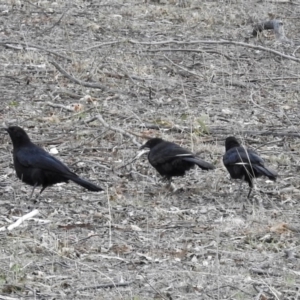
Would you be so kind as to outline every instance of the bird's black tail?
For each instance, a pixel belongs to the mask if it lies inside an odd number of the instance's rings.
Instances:
[[[256,165],[252,165],[252,166],[256,171],[262,175],[266,176],[271,180],[276,181],[276,179],[278,175],[276,172],[272,170],[267,168],[267,167]]]
[[[185,157],[184,160],[187,161],[194,163],[200,167],[201,169],[206,170],[210,170],[215,169],[215,166],[199,158],[187,157]]]
[[[90,191],[102,191],[103,189],[79,177],[73,177],[73,176],[69,178],[71,180],[81,186],[89,190]]]

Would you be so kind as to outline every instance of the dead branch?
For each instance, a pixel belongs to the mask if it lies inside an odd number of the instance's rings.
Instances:
[[[243,82],[236,80],[225,80],[225,84],[228,86],[236,86],[242,88],[248,88],[249,85]]]
[[[54,61],[50,61],[51,64],[54,65],[55,68],[67,78],[73,82],[82,86],[93,88],[100,89],[103,91],[107,91],[108,92],[117,94],[122,93],[121,91],[113,90],[107,90],[106,86],[99,83],[93,83],[82,81],[74,77],[64,70],[58,63]],[[123,93],[126,94],[126,92]]]
[[[225,288],[230,287],[231,289],[235,289],[240,291],[245,294],[251,297],[253,297],[253,295],[242,289],[237,287],[238,286],[228,285],[224,285],[222,286],[221,286],[217,288],[216,288],[208,291],[211,292],[212,292],[216,290]]]
[[[96,48],[99,48],[103,46],[112,45],[124,42],[125,41],[111,41],[113,42],[108,42],[97,44],[87,48],[83,49],[76,50],[73,52],[86,52]]]
[[[175,63],[170,59],[166,56],[164,55],[163,57],[167,60],[173,65],[182,70],[188,73],[197,77],[203,78],[205,76],[201,76],[201,75],[194,72],[190,71],[183,67]]]
[[[160,131],[164,131],[180,133],[187,132],[193,132],[193,129],[189,128],[191,127],[175,125],[171,126],[164,126],[148,123],[144,123],[138,126],[141,128],[152,129]],[[143,135],[142,138],[150,139],[152,137],[148,137]],[[195,127],[194,128],[195,130]]]
[[[57,22],[56,22],[49,28],[44,31],[45,32],[52,30],[55,26],[59,25],[61,21],[66,14],[69,9],[70,9],[70,4],[64,11],[60,17]]]
[[[148,150],[141,150],[141,151],[137,153],[137,154],[132,160],[117,168],[114,170],[118,170],[127,166],[128,165],[132,164],[135,160],[139,159],[143,154],[149,152]],[[139,175],[141,175],[140,173]]]
[[[20,298],[18,297],[19,298],[14,298],[6,296],[4,296],[0,295],[0,300],[17,300]]]
[[[113,288],[127,286],[133,283],[134,282],[125,282],[121,283],[114,283],[98,285],[85,287],[77,289],[77,291],[84,291],[90,289],[96,289],[109,288]]]
[[[257,135],[266,136],[271,135],[281,137],[296,137],[300,138],[300,133],[299,133],[295,131],[282,131],[275,129],[273,130],[256,131],[254,130],[239,130],[238,132],[242,135]],[[169,131],[180,132],[180,133],[184,132],[188,132],[193,133],[196,128],[195,127],[191,128],[187,127],[172,126],[174,127],[168,126],[161,126],[154,124],[146,123],[141,125],[138,127],[157,130],[162,131]],[[230,128],[220,127],[211,127],[208,125],[207,127],[210,134],[212,134],[217,135],[215,134],[227,135],[231,134],[236,130],[231,127]],[[142,138],[146,138],[148,137],[144,137]]]
[[[149,280],[147,280],[147,279],[141,272],[139,273],[143,278],[144,280],[151,288],[152,289],[161,297],[161,299],[167,300],[155,287],[151,284]],[[138,271],[134,263],[131,262],[132,265],[135,270]]]
[[[60,104],[49,102],[47,102],[46,105],[47,105],[54,108],[60,108],[64,110],[71,111],[69,112],[74,112],[74,109],[71,109],[70,107]]]
[[[292,137],[296,137],[300,138],[300,134],[298,132],[286,131],[278,132],[280,131],[272,130],[258,131],[252,130],[254,131],[248,130],[239,130],[239,133],[242,135],[259,135],[266,136],[270,135],[275,136],[281,136],[288,137],[286,136]],[[231,129],[227,129],[225,128],[221,130],[222,129],[213,129],[209,128],[210,133],[215,134],[222,134],[226,135],[230,134],[234,131],[231,127]]]
[[[147,139],[148,140],[152,138],[153,137],[142,134],[138,134],[131,131],[127,131],[130,133],[135,136],[143,139]]]
[[[275,112],[273,112],[262,107],[255,102],[253,98],[253,93],[251,93],[250,98],[250,100],[254,106],[255,107],[257,107],[263,111],[267,112],[268,114],[272,114],[278,117],[278,114]]]
[[[18,219],[16,222],[10,225],[6,228],[5,226],[0,228],[0,231],[9,230],[9,231],[14,229],[15,228],[19,226],[25,221],[32,218],[40,213],[39,212],[36,208],[35,210],[34,210],[27,214],[19,218]]]
[[[32,50],[29,48],[35,48],[49,53],[58,57],[63,58],[69,61],[72,61],[72,58],[69,57],[58,53],[53,50],[49,49],[36,45],[28,43],[11,41],[0,41],[0,45],[3,45],[4,47],[11,48],[18,50]],[[20,47],[17,48],[12,46],[10,46],[15,44],[24,46],[20,48]]]
[[[72,114],[69,116],[62,118],[61,121],[63,121],[79,116],[88,112],[95,109],[95,107],[91,107],[87,109],[74,114]]]
[[[29,4],[39,10],[47,17],[50,16],[44,11],[45,10],[40,7],[40,6],[33,3],[27,0],[25,0],[23,1]]]
[[[200,44],[221,45],[231,45],[240,46],[271,53],[286,59],[289,59],[300,63],[300,59],[285,54],[277,51],[273,49],[257,45],[249,44],[243,42],[239,42],[224,40],[216,41],[218,40],[202,40],[185,42],[181,41],[168,40],[164,41],[156,42],[141,42],[133,40],[129,40],[128,42],[133,44],[150,45],[172,44],[186,45],[193,44]]]
[[[73,82],[82,86],[89,87],[93,88],[100,89],[103,91],[107,89],[106,88],[105,86],[101,84],[85,82],[75,78],[65,71],[59,64],[54,61],[50,61],[51,64],[61,73],[67,78]]]
[[[201,53],[205,53],[205,54],[209,53],[213,54],[217,54],[224,57],[229,60],[234,60],[234,58],[232,58],[229,56],[225,54],[215,50],[209,50],[191,49],[182,49],[178,48],[176,49],[164,48],[160,48],[158,49],[146,49],[142,51],[147,52],[186,52]]]
[[[140,143],[136,141],[135,136],[131,133],[127,132],[120,128],[109,125],[103,118],[101,114],[99,114],[98,116],[97,114],[97,119],[107,128],[113,131],[114,131],[118,132],[130,138],[134,144],[138,146],[139,147],[141,147],[141,145]]]
[[[97,236],[97,237],[101,235],[98,234],[95,234],[91,235],[87,237],[81,239],[77,241],[72,243],[73,244],[81,243],[87,241],[89,239]]]
[[[300,78],[299,76],[287,76],[285,77],[275,77],[259,78],[247,79],[248,82],[259,82],[272,81],[279,80],[277,81],[292,80],[299,80]]]
[[[258,268],[250,268],[249,271],[255,274],[261,275],[274,276],[279,277],[282,275],[273,272],[262,270],[264,269]]]
[[[46,87],[52,91],[54,95],[58,95],[63,94],[75,99],[79,99],[83,97],[82,96],[72,92],[73,91],[66,90],[68,89],[59,88],[55,87],[55,88],[50,85]]]
[[[148,123],[144,123],[141,125],[139,125],[139,127],[144,128],[158,130],[163,131],[178,132],[176,133],[190,132],[192,131],[191,128],[187,127],[179,126],[180,125],[168,126],[162,126],[154,124]],[[144,136],[143,136],[143,138],[148,138]],[[151,138],[150,136],[149,138]]]

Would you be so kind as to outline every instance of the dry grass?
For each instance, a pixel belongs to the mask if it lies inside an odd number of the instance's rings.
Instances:
[[[90,193],[71,183],[55,186],[46,190],[37,204],[28,199],[31,189],[16,178],[12,163],[10,139],[2,135],[1,158],[1,174],[0,227],[7,225],[36,208],[42,213],[11,231],[0,231],[0,299],[299,299],[299,153],[299,91],[300,63],[269,51],[244,45],[204,42],[225,40],[246,43],[254,22],[268,19],[268,12],[283,20],[287,37],[293,39],[299,36],[299,4],[271,1],[167,1],[143,3],[139,1],[77,1],[5,1],[0,3],[1,44],[0,69],[2,123],[23,126],[32,138],[47,150],[57,148],[59,157],[78,174],[106,188],[104,193]],[[175,179],[178,191],[172,194],[167,192],[145,157],[128,164],[136,155],[139,143],[149,136],[159,136],[184,145],[218,166],[214,172],[191,171],[184,179]],[[227,135],[235,135],[257,150],[280,175],[276,184],[259,179],[258,188],[251,200],[246,199],[248,186],[239,191],[239,182],[231,182],[221,162]],[[297,46],[282,45],[275,41],[272,34],[264,33],[260,38],[250,38],[249,43],[291,56]],[[112,130],[99,121],[99,113],[109,126],[123,130]],[[69,75],[56,68],[55,63]],[[300,59],[297,51],[294,58]]]

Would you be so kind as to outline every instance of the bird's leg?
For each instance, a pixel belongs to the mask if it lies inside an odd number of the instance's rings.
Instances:
[[[239,186],[239,190],[241,191],[243,183],[243,180],[245,179],[242,179]]]
[[[249,192],[247,197],[249,200],[250,196],[250,195],[252,191],[252,186],[250,186]]]
[[[166,186],[168,189],[171,187],[172,183],[172,178],[166,178],[168,182]]]
[[[254,186],[253,181],[253,177],[250,177],[250,174],[248,178],[246,178],[247,183],[248,181],[249,186],[250,190],[249,188],[249,192],[247,198],[248,199],[249,199],[253,188]]]
[[[249,192],[247,198],[248,199],[249,199],[254,185],[253,183],[254,177],[253,169],[251,173],[247,168],[246,171],[247,171],[245,176],[244,179],[249,185],[249,189],[250,187]]]
[[[29,199],[31,199],[35,189],[37,186],[37,182],[33,187],[32,191],[30,195]]]
[[[164,188],[168,190],[169,191],[173,192],[176,191],[176,187],[172,182],[172,177],[164,177],[164,181],[167,181],[167,183]]]
[[[169,187],[171,183],[171,179],[173,179],[166,176],[163,176],[160,181],[163,183],[167,182],[166,183],[166,186],[164,187]]]
[[[37,196],[35,200],[35,202],[38,202],[39,198],[41,194],[44,190],[46,187],[47,186],[43,186],[41,190]],[[35,188],[37,185],[36,183]]]
[[[43,186],[39,194],[39,196],[40,196],[47,186]]]
[[[237,201],[238,197],[242,195],[242,186],[245,179],[245,177],[244,175],[241,179],[241,181],[239,187],[239,193],[237,193],[237,197],[235,197],[235,202]],[[245,205],[243,200],[242,199],[240,208],[238,208],[242,213],[245,209]]]
[[[163,182],[167,182],[165,186],[164,187],[165,189],[170,190],[171,188],[172,182],[172,178],[166,177],[164,177],[163,180]]]
[[[235,198],[235,202],[241,194],[242,186],[243,182],[243,178],[241,181],[238,189],[239,193],[237,193],[237,197]]]

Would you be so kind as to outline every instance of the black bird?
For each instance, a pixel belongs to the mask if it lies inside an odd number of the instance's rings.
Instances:
[[[68,180],[72,180],[74,182],[91,191],[102,191],[103,189],[81,178],[71,171],[64,164],[44,150],[33,143],[31,141],[26,132],[21,128],[17,126],[12,126],[5,129],[9,134],[13,144],[13,159],[17,177],[29,185],[34,186],[30,198],[32,196],[34,189],[38,186],[42,186],[40,193],[41,194],[45,188],[60,182],[68,182]]]
[[[201,159],[196,157],[193,153],[185,149],[174,143],[166,141],[160,138],[152,138],[142,145],[140,149],[149,148],[148,159],[151,165],[156,169],[159,174],[169,181],[170,185],[172,177],[177,176],[184,176],[186,171],[191,169],[194,165],[198,165],[201,169],[208,170],[216,168],[211,164]]]
[[[267,176],[271,180],[275,181],[277,176],[276,172],[265,167],[263,159],[254,151],[250,149],[247,149],[240,145],[235,137],[227,137],[225,143],[226,152],[223,157],[223,162],[225,166],[230,174],[231,178],[236,179],[241,179],[245,181],[249,184],[250,189],[247,197],[249,198],[253,187],[253,179],[259,177],[263,176]]]

